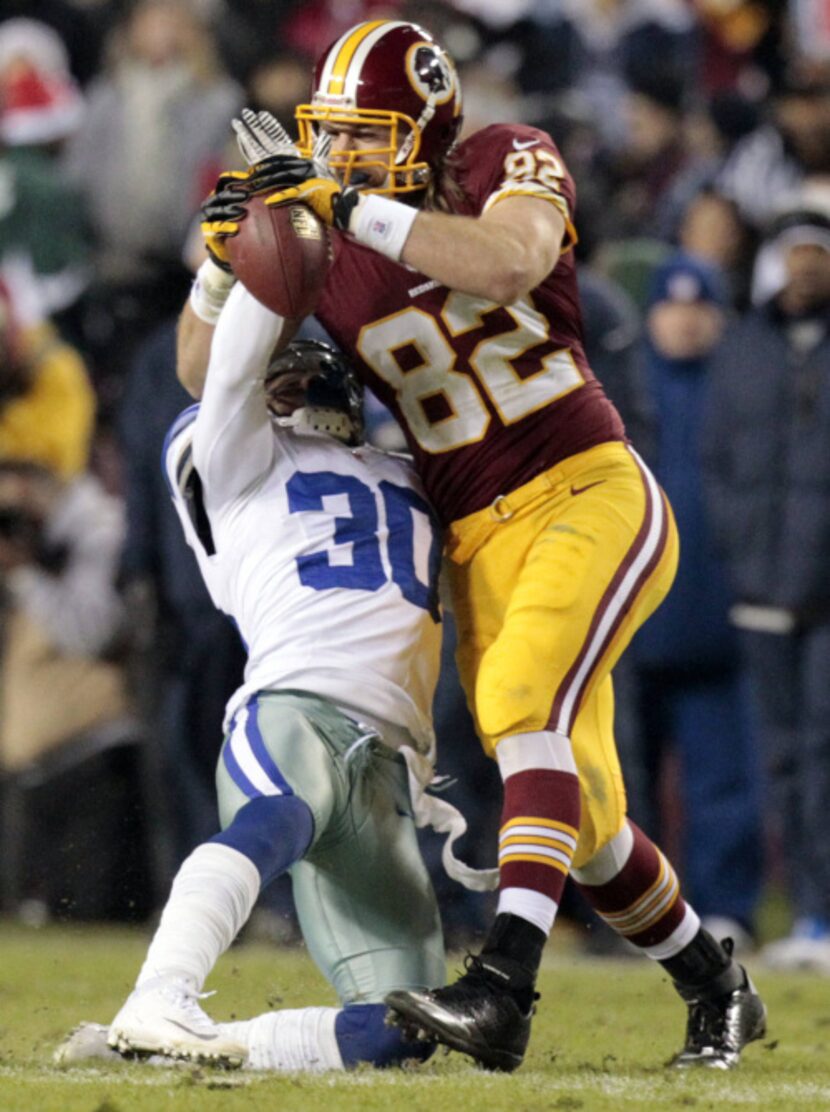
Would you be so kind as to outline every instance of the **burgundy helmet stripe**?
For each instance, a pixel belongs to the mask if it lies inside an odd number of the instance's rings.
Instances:
[[[608,586],[595,613],[582,647],[555,696],[549,721],[550,728],[568,735],[594,669],[606,652],[621,624],[664,552],[668,533],[668,516],[661,492],[653,476],[632,449],[644,483],[646,502],[643,521],[631,546]]]

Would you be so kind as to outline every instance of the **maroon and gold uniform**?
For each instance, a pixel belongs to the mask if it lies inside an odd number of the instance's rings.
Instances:
[[[566,249],[553,273],[525,299],[506,307],[453,291],[344,237],[337,237],[333,267],[317,315],[340,347],[356,356],[366,382],[401,422],[429,497],[445,525],[482,508],[561,461],[598,444],[624,439],[622,422],[591,371],[584,354],[573,252]],[[459,215],[476,216],[508,195],[529,194],[547,199],[562,211],[572,239],[573,183],[552,140],[545,133],[529,127],[497,125],[478,132],[461,144],[452,160],[462,194],[452,207]]]
[[[483,744],[497,760],[504,790],[499,838],[499,897],[496,918],[482,951],[456,985],[427,991],[398,991],[386,999],[394,1014],[490,1068],[515,1069],[522,1059],[530,1031],[533,983],[569,872],[606,923],[665,966],[691,1004],[687,1043],[678,1061],[729,1067],[745,1042],[764,1034],[764,1008],[738,964],[703,931],[664,855],[625,817],[625,794],[614,741],[611,669],[635,631],[670,588],[677,561],[677,536],[670,509],[657,483],[625,440],[623,426],[585,360],[574,264],[574,185],[552,140],[540,130],[502,125],[485,128],[452,151],[461,122],[461,92],[453,62],[428,32],[406,21],[374,20],[355,25],[330,46],[317,63],[311,103],[297,108],[304,160],[288,160],[274,204],[305,198],[326,223],[350,229],[356,239],[340,239],[318,315],[336,341],[354,357],[367,382],[399,418],[427,490],[443,522],[459,647],[459,671]],[[507,306],[449,289],[428,274],[454,274],[465,288],[495,288],[474,267],[489,243],[501,260],[504,231],[515,238],[523,266],[551,257],[542,244],[521,243],[520,218],[560,239],[561,222],[541,206],[555,205],[566,229],[556,265],[539,285]],[[439,174],[446,158],[458,189],[440,184],[448,218],[423,220],[390,198],[418,195]],[[329,163],[338,180],[321,177],[311,154],[321,130],[332,135]],[[448,247],[474,243],[475,259],[448,262]],[[390,260],[424,259],[425,275]],[[703,1031],[703,1000],[719,1001]],[[463,218],[482,219],[475,229],[463,227]],[[499,220],[487,220],[488,210],[500,205]],[[507,268],[487,270],[495,283]],[[448,242],[434,246],[443,227]]]
[[[613,739],[613,699],[609,672],[633,633],[668,591],[678,556],[672,517],[658,486],[626,445],[623,425],[585,359],[573,253],[575,190],[555,144],[544,132],[525,126],[492,125],[465,140],[453,155],[453,170],[460,188],[450,208],[459,215],[476,217],[509,196],[532,196],[557,206],[566,221],[566,238],[556,268],[529,296],[507,307],[449,289],[345,237],[339,237],[318,317],[337,343],[354,357],[366,382],[400,421],[428,494],[444,524],[458,637],[460,674],[486,751],[515,733],[551,728],[571,737],[581,785],[580,839],[574,860],[578,866],[619,831],[625,817],[625,797]]]

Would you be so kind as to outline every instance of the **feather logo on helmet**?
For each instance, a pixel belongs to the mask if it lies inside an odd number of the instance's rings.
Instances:
[[[434,105],[443,105],[456,96],[458,87],[454,69],[447,55],[428,42],[416,42],[410,46],[406,56],[406,73],[411,84],[424,101],[431,100]]]

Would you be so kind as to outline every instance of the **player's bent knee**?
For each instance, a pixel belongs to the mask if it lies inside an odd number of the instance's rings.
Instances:
[[[303,856],[311,843],[314,831],[314,820],[309,806],[296,795],[258,796],[242,806],[226,829],[211,840],[234,848],[254,862],[260,873],[262,888],[277,877]]]
[[[630,856],[634,842],[634,836],[631,828],[626,821],[618,832],[602,844],[585,863],[571,869],[571,875],[578,884],[590,886],[599,886],[607,883],[619,874]]]
[[[521,646],[499,641],[491,646],[483,656],[476,681],[475,696],[476,717],[481,732],[488,737],[497,739],[518,732],[525,732],[544,728],[550,710],[551,694],[549,678],[537,676],[538,667]]]
[[[425,1061],[433,1054],[434,1044],[421,1041],[406,1040],[399,1028],[385,1025],[387,1009],[384,1004],[355,1004],[344,1007],[335,1020],[335,1035],[345,1068],[352,1068],[364,1063],[380,1068],[399,1066],[408,1061]]]

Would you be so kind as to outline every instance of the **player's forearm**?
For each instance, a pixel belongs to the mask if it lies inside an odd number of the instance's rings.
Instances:
[[[285,321],[261,305],[240,283],[232,290],[215,328],[201,402],[193,433],[193,460],[202,480],[208,509],[237,496],[270,466],[273,449],[273,439],[264,387],[265,373],[273,354],[280,347]]]
[[[181,384],[194,398],[199,399],[202,394],[207,373],[211,344],[215,326],[202,321],[187,302],[179,318],[177,334],[177,376]]]
[[[421,212],[415,220],[404,245],[401,261],[452,289],[507,305],[525,296],[549,275],[559,257],[562,235],[552,228],[545,212],[541,221],[539,211],[531,211],[526,221],[450,216],[441,212]]]
[[[223,391],[231,393],[256,383],[262,398],[262,409],[266,409],[262,384],[267,366],[278,348],[284,346],[282,339],[286,331],[285,319],[263,307],[240,283],[232,292],[213,332],[206,389],[212,392]]]
[[[433,212],[419,213],[412,226],[401,256],[403,262],[452,289],[503,304],[511,304],[526,294],[543,280],[550,268],[523,241],[512,228],[502,225],[491,225],[479,219]]]
[[[214,329],[227,299],[235,283],[235,277],[229,270],[219,265],[212,257],[207,257],[196,273],[189,298],[180,317],[177,338],[177,374],[182,385],[195,398],[200,398],[204,387]]]

